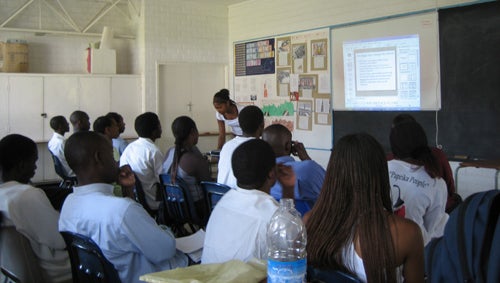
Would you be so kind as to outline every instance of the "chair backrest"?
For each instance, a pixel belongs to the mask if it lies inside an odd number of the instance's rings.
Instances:
[[[336,270],[323,270],[315,268],[308,266],[307,272],[308,282],[315,283],[361,283],[361,280],[352,275]]]
[[[113,264],[106,259],[99,247],[91,238],[75,233],[66,231],[62,231],[61,234],[65,240],[70,258],[72,271],[73,281],[75,283],[95,282],[108,283],[120,283],[121,281],[117,272]]]
[[[77,184],[77,180],[76,177],[70,177],[65,170],[63,165],[59,158],[50,151],[53,160],[55,172],[62,180],[59,186],[62,188],[70,188]]]
[[[160,183],[163,190],[162,194],[166,212],[166,224],[172,227],[174,234],[178,237],[188,235],[195,232],[204,225],[203,221],[197,214],[193,201],[185,183],[184,183],[182,179],[177,178],[175,184],[173,183],[169,174],[160,174]],[[191,228],[192,232],[185,229],[186,224]]]
[[[1,272],[4,277],[2,282],[5,283],[21,283],[21,280],[15,275],[11,272],[10,271],[5,269],[2,267],[1,269],[0,267]]]
[[[231,189],[230,187],[224,184],[219,183],[215,182],[203,181],[200,183],[205,195],[205,199],[206,197],[208,207],[210,212],[212,211],[216,204],[222,197],[225,193]]]
[[[40,283],[44,282],[44,274],[40,266],[36,256],[33,251],[29,240],[23,235],[17,231],[15,227],[12,226],[8,227],[0,227],[0,266],[5,277],[14,282],[31,282]]]
[[[157,212],[152,209],[151,209],[146,200],[146,198],[144,190],[140,181],[137,175],[135,174],[134,173],[135,179],[135,183],[134,190],[135,200],[143,206],[143,207],[148,213],[151,217],[156,218],[157,216]]]

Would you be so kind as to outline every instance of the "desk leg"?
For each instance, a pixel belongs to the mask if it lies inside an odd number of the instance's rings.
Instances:
[[[455,170],[455,189],[457,194],[459,193],[458,188],[458,174],[460,169],[463,168],[463,167],[459,165]],[[498,171],[497,172],[498,174]]]
[[[495,189],[498,190],[498,178],[500,171],[500,169],[498,169],[496,170],[495,179]]]

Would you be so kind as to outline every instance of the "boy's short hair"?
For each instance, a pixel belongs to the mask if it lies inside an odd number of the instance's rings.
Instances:
[[[275,155],[270,145],[265,141],[258,139],[252,139],[237,147],[233,153],[231,161],[234,174],[237,180],[238,186],[250,186],[256,188],[256,189],[262,187],[267,178],[270,171],[275,165]]]

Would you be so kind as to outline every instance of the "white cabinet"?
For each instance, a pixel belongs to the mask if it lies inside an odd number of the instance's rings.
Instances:
[[[126,125],[125,132],[121,135],[124,137],[137,137],[137,133],[135,132],[134,125],[135,118],[142,113],[142,96],[136,93],[142,93],[141,88],[141,77],[111,77],[111,88],[110,111],[120,113],[124,118]]]
[[[46,142],[52,137],[53,131],[50,127],[50,119],[55,116],[62,115],[69,121],[70,114],[77,109],[87,112],[92,123],[98,116],[105,115],[111,111],[120,113],[128,125],[126,131],[122,136],[129,138],[137,137],[133,126],[134,120],[142,111],[142,92],[141,77],[137,75],[79,75],[63,74],[59,75],[49,74],[0,74],[0,138],[10,133],[18,133],[29,137],[39,144],[39,154],[38,169],[33,181],[51,180],[57,178],[52,167],[51,157],[48,152]]]
[[[78,77],[74,76],[50,76],[48,77],[44,77],[44,112],[47,118],[44,121],[44,139],[48,141],[52,137],[53,131],[50,127],[50,119],[59,115],[65,116],[69,123],[69,115],[75,110],[79,108],[79,88]]]
[[[25,135],[36,141],[43,141],[43,118],[42,114],[43,106],[43,79],[39,77],[33,77],[29,76],[17,77],[13,76],[11,77],[2,77],[2,87],[0,96],[2,100],[1,131],[2,136],[14,133]]]

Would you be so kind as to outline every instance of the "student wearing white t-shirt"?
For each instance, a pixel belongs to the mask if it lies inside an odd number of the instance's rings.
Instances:
[[[398,196],[404,201],[405,211],[405,218],[415,221],[420,227],[422,232],[425,245],[433,238],[442,236],[448,217],[445,210],[448,193],[446,183],[440,176],[439,164],[435,158],[427,144],[427,137],[421,125],[416,122],[410,121],[397,124],[391,129],[390,136],[391,151],[394,153],[395,159],[388,162],[388,167],[393,199],[393,203],[397,200]]]
[[[236,104],[229,96],[229,90],[225,89],[222,89],[214,95],[213,102],[214,107],[217,111],[216,113],[216,117],[218,124],[219,131],[218,144],[217,149],[221,149],[225,142],[226,138],[226,126],[230,127],[232,132],[235,136],[239,136],[243,134],[238,121],[238,116],[240,112],[244,107],[244,106]]]

